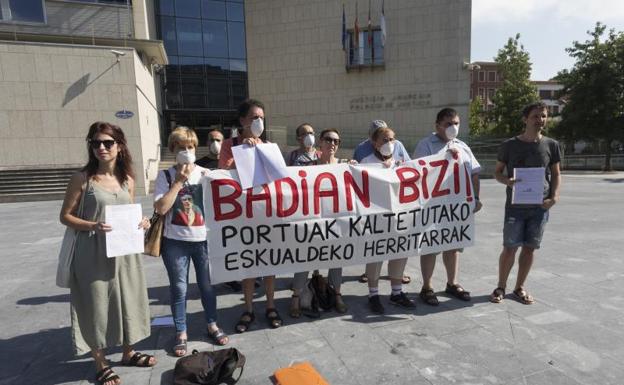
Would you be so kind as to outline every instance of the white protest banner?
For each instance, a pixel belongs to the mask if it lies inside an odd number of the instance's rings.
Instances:
[[[473,193],[468,165],[457,156],[447,152],[407,162],[396,168],[387,169],[362,165],[340,164],[304,167],[288,167],[289,176],[271,183],[245,190],[241,188],[235,171],[217,170],[211,172],[202,180],[210,261],[211,283],[216,283],[254,277],[369,263],[384,260],[414,256],[469,246],[474,243]]]

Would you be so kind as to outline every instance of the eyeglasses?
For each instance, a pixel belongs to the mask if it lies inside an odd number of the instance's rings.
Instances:
[[[332,144],[336,145],[336,146],[340,144],[340,139],[336,138],[325,137],[321,139],[328,144]]]
[[[101,140],[89,139],[89,144],[92,149],[99,149],[102,144],[103,144],[106,149],[109,151],[116,142],[115,140]]]

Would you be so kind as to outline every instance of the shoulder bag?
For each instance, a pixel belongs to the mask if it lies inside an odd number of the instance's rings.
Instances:
[[[150,228],[145,232],[144,243],[144,254],[156,257],[161,256],[161,246],[164,229],[164,221],[165,215],[160,215],[155,210],[150,220]],[[171,186],[171,178],[169,170],[164,170],[164,173],[170,189]]]

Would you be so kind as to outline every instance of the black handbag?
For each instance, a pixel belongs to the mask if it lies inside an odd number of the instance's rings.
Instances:
[[[191,355],[178,359],[174,369],[174,385],[216,385],[224,383],[230,385],[236,384],[242,375],[245,362],[245,356],[235,348],[229,348],[213,351],[208,351],[200,352],[194,349]]]

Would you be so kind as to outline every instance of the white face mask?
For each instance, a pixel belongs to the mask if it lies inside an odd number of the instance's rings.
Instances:
[[[250,127],[251,133],[255,138],[259,138],[263,132],[264,130],[264,122],[262,118],[258,118],[258,119],[253,120],[251,125]]]
[[[315,136],[312,134],[308,134],[304,136],[303,141],[303,145],[306,147],[313,147],[315,143]]]
[[[448,140],[452,140],[456,138],[458,134],[459,130],[459,124],[457,125],[450,125],[446,128],[445,133]]]
[[[177,153],[176,158],[176,162],[181,165],[186,164],[192,164],[194,163],[196,159],[195,152],[194,150],[182,150]]]
[[[394,150],[394,143],[392,140],[391,142],[387,142],[382,145],[379,150],[380,153],[384,156],[390,156],[393,154]]]
[[[210,152],[215,155],[217,155],[220,153],[221,147],[221,142],[219,141],[212,141],[209,147]]]

